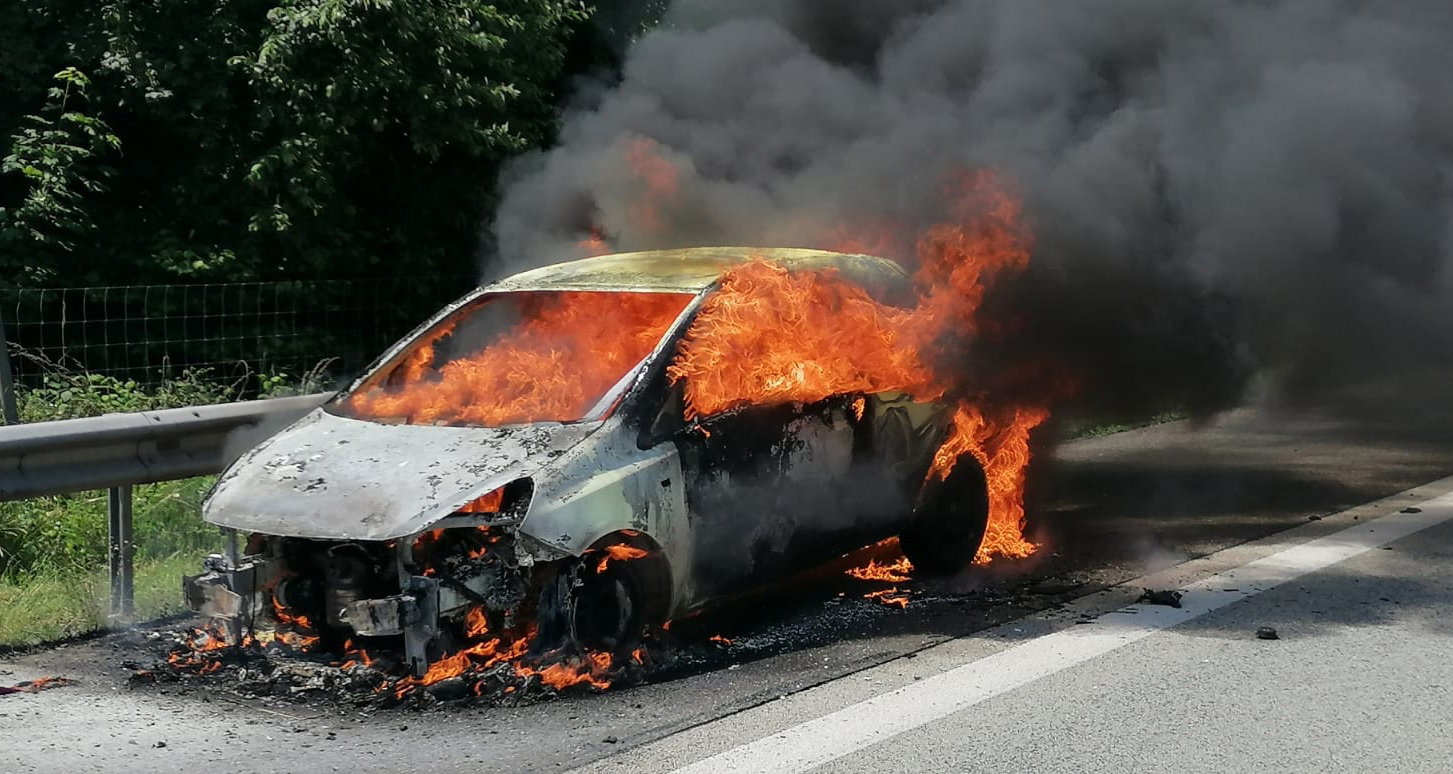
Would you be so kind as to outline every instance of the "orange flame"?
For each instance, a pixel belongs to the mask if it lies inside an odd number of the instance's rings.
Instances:
[[[913,567],[907,557],[899,557],[893,564],[880,564],[875,560],[870,560],[867,565],[846,570],[846,574],[861,580],[878,581],[897,583],[910,580]]]
[[[862,288],[843,280],[835,270],[792,274],[784,268],[759,260],[729,270],[722,278],[718,291],[708,298],[681,343],[678,357],[667,369],[672,380],[684,380],[687,420],[751,404],[812,403],[834,395],[904,390],[937,398],[932,377],[904,329],[910,313],[877,303]]]
[[[203,669],[210,672],[220,667],[220,662],[212,662],[208,654],[225,649],[229,647],[229,637],[222,625],[210,625],[204,628],[194,628],[189,634],[186,641],[187,650],[171,652],[167,657],[168,662],[175,667],[180,668]],[[251,643],[250,634],[243,642]]]
[[[295,648],[307,648],[319,643],[319,637],[309,633],[315,630],[313,623],[304,615],[295,615],[288,612],[274,595],[272,601],[275,618],[279,625],[289,627],[289,629],[281,629],[274,633],[276,640]]]
[[[605,572],[610,561],[614,560],[623,561],[643,558],[649,555],[647,551],[631,546],[623,544],[613,544],[605,547],[603,556],[596,568],[596,574]]]
[[[611,666],[611,659],[608,653],[591,653],[583,663],[575,664],[561,662],[536,670],[520,667],[521,674],[537,674],[542,683],[558,690],[581,684],[588,684],[595,689],[602,690],[610,686],[610,680],[604,676]]]
[[[986,563],[993,554],[1011,558],[1023,558],[1032,554],[1038,546],[1023,537],[1024,517],[1023,496],[1026,470],[1030,459],[1028,443],[1029,432],[1048,418],[1048,412],[1041,408],[1014,408],[999,422],[987,420],[977,408],[962,402],[954,416],[953,428],[949,437],[936,453],[930,476],[945,478],[963,453],[971,454],[984,469],[989,495],[990,515],[983,543],[976,561]]]
[[[72,682],[70,678],[51,676],[44,676],[33,679],[19,682],[12,686],[0,686],[0,695],[15,693],[36,693],[49,688],[64,686]]]
[[[692,297],[677,293],[563,291],[509,295],[522,301],[523,320],[511,330],[469,354],[454,357],[435,370],[436,345],[455,328],[447,322],[425,342],[418,345],[396,369],[383,371],[351,396],[344,405],[356,415],[369,418],[396,418],[419,425],[443,421],[493,426],[526,422],[579,420],[633,366],[648,355]]]
[[[459,508],[457,512],[474,514],[485,513],[498,513],[502,507],[504,490],[500,488],[481,496]]]
[[[483,609],[478,606],[469,610],[466,616],[466,635],[472,639],[477,638],[481,638],[487,635],[489,631],[487,619]]]
[[[794,273],[762,261],[753,261],[728,271],[685,335],[676,361],[667,368],[672,381],[684,381],[687,419],[759,403],[812,403],[834,396],[902,391],[921,401],[938,401],[957,388],[958,375],[941,373],[934,367],[946,332],[962,338],[979,331],[978,313],[991,277],[1027,266],[1030,238],[1020,224],[1019,203],[998,188],[992,175],[968,177],[954,210],[955,221],[930,228],[917,242],[918,268],[912,279],[919,295],[915,307],[903,309],[876,302],[866,291],[832,271]],[[935,457],[930,476],[946,476],[958,458],[971,453],[984,467],[990,490],[990,525],[976,560],[985,563],[993,556],[1023,557],[1036,548],[1022,536],[1024,470],[1029,460],[1028,433],[1048,416],[1037,406],[983,407],[961,399],[950,432]]]
[[[372,667],[374,660],[367,651],[361,648],[355,648],[353,641],[350,639],[345,641],[343,648],[343,655],[348,657],[340,666],[341,669],[346,671],[360,664],[366,667]]]
[[[910,599],[910,594],[906,593],[900,593],[899,589],[895,587],[893,588],[871,592],[864,595],[864,598],[875,600],[887,606],[896,606],[902,608],[906,608]]]
[[[543,684],[559,690],[583,684],[599,690],[609,687],[612,663],[611,655],[601,652],[589,653],[582,659],[561,661],[541,667],[529,665],[524,660],[535,633],[535,624],[528,624],[523,631],[498,635],[492,634],[483,608],[475,607],[466,614],[464,624],[465,634],[473,643],[431,664],[423,676],[407,676],[391,684],[386,683],[379,688],[391,690],[400,699],[417,688],[433,685],[448,679],[505,664],[520,678],[538,677]],[[475,684],[476,693],[482,688],[482,684]]]

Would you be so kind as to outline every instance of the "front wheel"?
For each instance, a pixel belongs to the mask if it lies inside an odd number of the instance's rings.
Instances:
[[[900,535],[900,547],[918,572],[928,575],[952,575],[967,567],[974,559],[985,535],[989,512],[987,484],[983,471],[975,461],[967,457],[958,461],[946,480],[934,480],[925,483],[908,526]]]
[[[579,559],[569,561],[541,591],[538,622],[541,645],[548,650],[564,647],[578,652],[604,652],[619,656],[627,655],[640,646],[647,628],[659,624],[660,608],[658,603],[657,561],[654,557],[627,561],[604,561],[602,553],[590,552]]]

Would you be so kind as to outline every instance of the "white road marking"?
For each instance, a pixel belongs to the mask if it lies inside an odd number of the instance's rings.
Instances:
[[[723,752],[676,770],[677,774],[797,772],[827,763],[1135,642],[1158,632],[1446,521],[1453,520],[1452,493],[1420,503],[1421,513],[1398,513],[1356,525],[1223,572],[1186,587],[1181,608],[1135,604],[1101,616],[1095,626],[1075,626],[1036,639]]]

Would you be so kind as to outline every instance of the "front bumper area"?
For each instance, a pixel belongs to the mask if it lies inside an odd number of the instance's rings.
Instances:
[[[428,670],[432,642],[446,637],[450,622],[458,624],[474,609],[509,624],[528,601],[533,562],[528,554],[516,554],[513,529],[482,532],[475,527],[457,530],[437,530],[408,539],[370,544],[317,541],[277,537],[264,538],[235,560],[220,554],[206,557],[203,574],[183,577],[183,595],[191,609],[211,619],[234,645],[250,634],[264,643],[301,625],[312,643],[320,636],[336,644],[355,638],[402,637],[403,656],[413,674],[422,675]]]

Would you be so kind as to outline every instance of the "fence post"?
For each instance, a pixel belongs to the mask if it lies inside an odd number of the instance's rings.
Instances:
[[[0,410],[3,414],[4,423],[8,425],[18,424],[19,420],[14,389],[13,374],[9,354],[3,311],[0,311]]]
[[[132,485],[109,488],[108,501],[109,523],[109,564],[111,587],[111,598],[110,603],[111,617],[129,623],[134,613],[133,578],[133,558],[134,550],[132,520]]]

